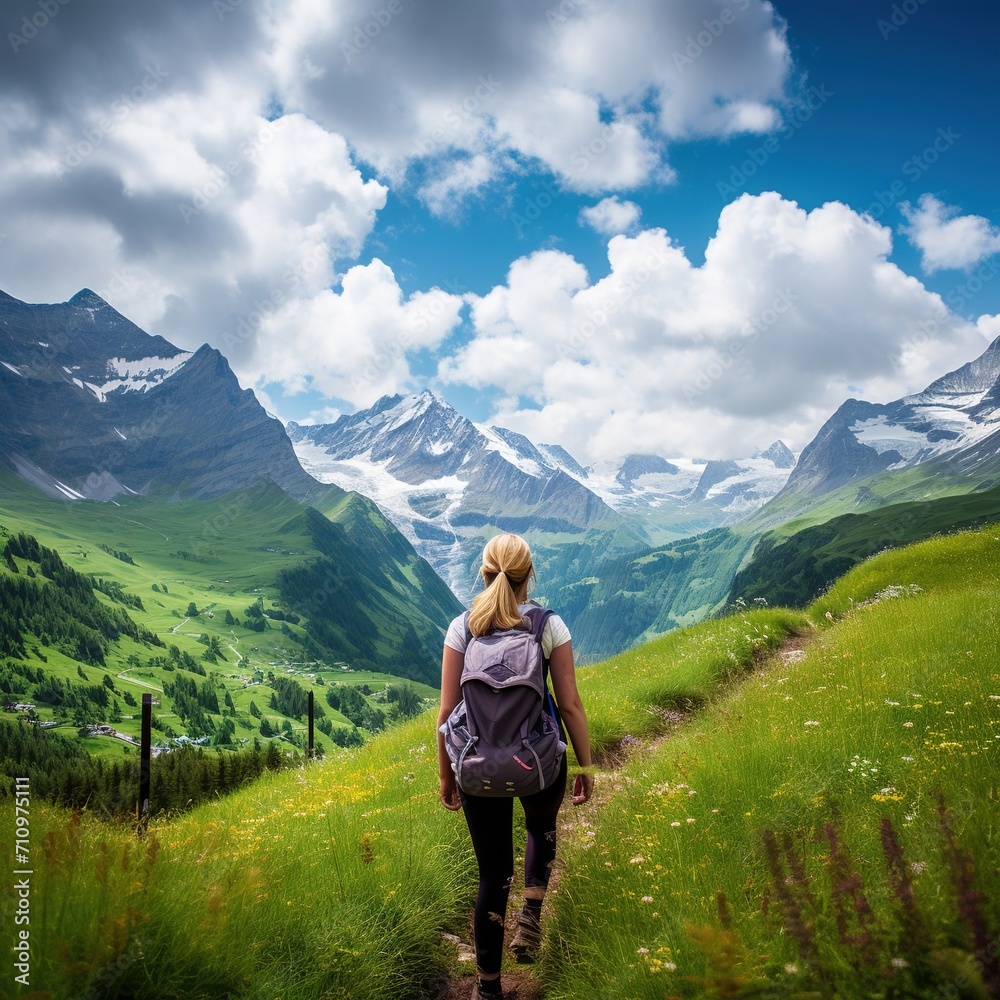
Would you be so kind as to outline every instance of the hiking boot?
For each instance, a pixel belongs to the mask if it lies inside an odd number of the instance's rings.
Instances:
[[[532,963],[536,961],[541,944],[541,928],[539,918],[523,910],[516,915],[516,932],[510,943],[510,948],[515,954],[517,963]]]
[[[479,981],[475,982],[470,996],[470,1000],[504,1000],[502,992],[488,994],[481,991]]]

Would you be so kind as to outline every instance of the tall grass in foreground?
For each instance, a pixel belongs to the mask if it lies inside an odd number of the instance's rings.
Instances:
[[[573,812],[574,829],[555,899],[546,955],[552,997],[1000,997],[1000,624],[996,602],[1000,565],[1000,539],[994,529],[881,555],[846,575],[809,613],[829,628],[804,653],[773,664],[701,714],[652,753],[638,756],[616,776],[615,793],[596,816]]]
[[[56,997],[220,997],[396,997],[413,994],[442,971],[441,930],[464,930],[464,915],[470,903],[471,859],[455,816],[437,807],[433,746],[425,717],[423,725],[407,725],[353,753],[288,774],[267,776],[249,789],[170,821],[155,821],[140,842],[123,829],[40,806],[32,814],[36,873],[34,891],[32,986]]]
[[[441,931],[465,933],[475,889],[474,866],[464,821],[438,805],[433,715],[427,714],[354,750],[310,765],[298,773],[269,775],[248,789],[174,819],[153,821],[146,839],[138,841],[125,829],[36,804],[31,817],[35,859],[32,986],[54,996],[190,998],[223,996],[260,999],[418,997],[453,959],[441,949]],[[599,747],[614,750],[669,723],[663,710],[698,705],[804,620],[795,613],[759,612],[678,634],[581,673]]]
[[[671,635],[578,673],[597,748],[611,761],[645,738],[674,727],[669,739],[634,757],[621,771],[598,774],[599,802],[571,811],[541,971],[550,997],[779,996],[858,997],[985,996],[988,952],[997,942],[997,818],[1000,711],[1000,629],[995,608],[1000,552],[995,530],[883,555],[856,569],[808,612],[825,631],[800,659],[787,659],[733,684],[791,631],[807,628],[805,615],[777,610],[752,611]],[[433,716],[429,713],[357,749],[264,781],[172,820],[156,820],[141,842],[124,829],[35,803],[32,807],[32,981],[39,996],[318,1000],[322,998],[417,998],[452,967],[453,955],[441,949],[441,931],[465,932],[476,884],[465,822],[437,804]]]

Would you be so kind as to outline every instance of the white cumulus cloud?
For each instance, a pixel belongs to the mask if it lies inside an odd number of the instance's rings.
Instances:
[[[923,269],[928,272],[953,268],[968,268],[1000,250],[1000,227],[993,226],[987,218],[975,215],[960,215],[957,207],[946,205],[933,195],[923,194],[915,207],[906,202],[900,206],[909,224],[905,230],[911,242],[921,251]]]
[[[339,291],[327,288],[307,298],[294,298],[260,318],[261,335],[254,340],[255,352],[235,369],[245,382],[264,387],[278,383],[287,395],[313,389],[325,396],[348,401],[355,406],[369,406],[378,396],[416,389],[410,377],[409,356],[416,351],[436,348],[458,323],[462,298],[435,288],[405,296],[390,268],[377,258],[366,265],[357,265],[346,271]]]
[[[825,418],[850,394],[884,402],[920,388],[983,350],[983,333],[947,310],[939,296],[889,262],[891,231],[835,201],[808,212],[774,192],[743,196],[724,208],[702,265],[695,267],[661,228],[612,237],[608,246],[609,273],[593,280],[580,263],[561,251],[542,251],[513,262],[505,284],[470,300],[474,339],[440,366],[441,378],[496,390],[504,399],[493,419],[537,438],[559,441],[585,460],[620,457],[626,451],[648,450],[668,456],[742,457],[780,436],[795,449],[805,445]]]
[[[293,0],[285,14],[268,22],[272,37],[269,59],[276,86],[288,104],[348,137],[360,156],[393,182],[403,179],[412,163],[489,156],[494,166],[533,160],[572,191],[599,193],[674,178],[668,162],[669,144],[697,137],[768,131],[777,128],[791,65],[783,20],[766,0],[733,0],[723,17],[717,0],[634,0],[627,5],[608,0],[570,0],[557,4],[470,4],[463,0],[441,0],[432,4],[397,0],[382,7],[363,8],[317,0]],[[431,208],[443,206],[438,186],[426,191]],[[478,169],[468,189],[476,191],[487,171]]]
[[[580,223],[588,226],[601,235],[610,236],[627,233],[637,224],[642,210],[632,201],[621,201],[616,195],[602,200],[595,205],[580,210]]]

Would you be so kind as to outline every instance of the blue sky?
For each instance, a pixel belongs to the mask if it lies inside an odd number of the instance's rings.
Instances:
[[[381,394],[433,388],[474,419],[500,422],[591,461],[647,450],[668,456],[741,457],[779,437],[800,450],[837,405],[851,395],[883,401],[911,392],[980,353],[1000,332],[1000,206],[996,190],[996,6],[983,0],[819,3],[746,0],[500,2],[185,0],[175,3],[43,4],[17,1],[1,16],[10,52],[0,65],[0,123],[4,144],[0,288],[27,301],[61,301],[88,285],[140,325],[189,350],[207,341],[227,354],[242,383],[283,419],[321,421],[372,403]]]

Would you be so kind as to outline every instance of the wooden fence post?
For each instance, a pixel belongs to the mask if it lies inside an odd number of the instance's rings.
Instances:
[[[148,819],[149,811],[151,758],[151,724],[152,696],[148,694],[142,694],[142,711],[139,786],[139,797],[137,805],[137,828],[139,836],[143,834]]]
[[[314,755],[314,691],[308,690],[308,737],[307,758],[311,759]]]

